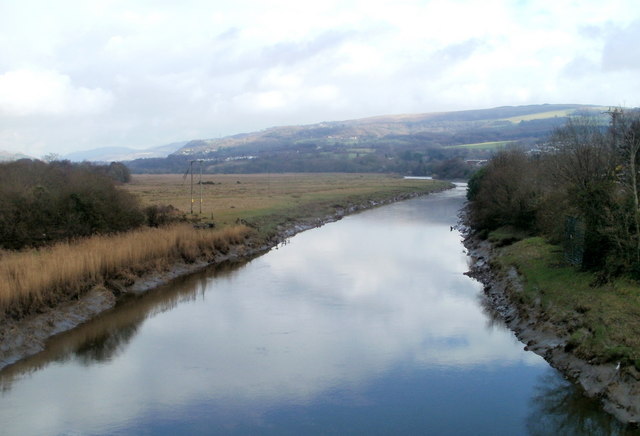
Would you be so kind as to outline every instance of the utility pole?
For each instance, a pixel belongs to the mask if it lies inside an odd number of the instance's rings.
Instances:
[[[203,160],[201,159],[199,160],[198,160],[200,164],[200,181],[199,179],[200,187],[200,206],[199,211],[200,215],[202,215],[202,211],[203,195],[202,176],[202,164]]]
[[[190,214],[193,215],[194,198],[193,177],[194,179],[193,168],[193,164],[197,161],[200,165],[200,174],[199,178],[200,188],[200,204],[199,213],[202,214],[203,193],[202,180],[202,173],[203,171],[202,166],[202,162],[204,162],[204,159],[196,159],[190,161],[189,166],[183,177],[183,181],[187,175],[190,171]]]
[[[190,162],[190,174],[191,172],[190,179],[191,183],[190,184],[190,211],[191,215],[193,215],[193,205],[194,201],[193,194],[193,166],[194,160],[193,160],[191,161]]]

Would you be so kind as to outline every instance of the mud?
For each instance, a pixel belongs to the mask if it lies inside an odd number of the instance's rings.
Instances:
[[[637,427],[640,422],[640,373],[633,367],[618,368],[616,364],[596,364],[580,359],[565,349],[570,334],[562,326],[554,325],[539,304],[526,305],[518,294],[522,292],[522,281],[515,269],[501,271],[492,265],[494,249],[489,242],[480,240],[472,236],[466,236],[465,245],[472,262],[467,274],[484,284],[485,303],[487,310],[498,319],[502,320],[515,334],[522,343],[527,344],[524,348],[541,356],[553,367],[557,369],[566,377],[580,386],[588,397],[599,399],[604,409],[622,422]]]

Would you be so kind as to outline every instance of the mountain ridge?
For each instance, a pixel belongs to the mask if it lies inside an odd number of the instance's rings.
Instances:
[[[165,157],[174,152],[186,144],[189,141],[179,141],[159,146],[142,149],[135,149],[128,147],[102,147],[65,154],[62,158],[75,162],[87,161],[96,162],[128,161],[143,158],[150,158]]]
[[[606,125],[606,117],[602,114],[608,107],[580,104],[542,104],[544,105],[504,106],[494,108],[449,112],[385,115],[342,121],[327,121],[313,124],[280,126],[213,139],[193,139],[164,159],[139,159],[125,163],[133,173],[183,173],[193,166],[192,162],[199,161],[198,169],[206,173],[325,172],[377,172],[446,178],[466,178],[498,148],[514,144],[530,150],[546,140],[553,130],[566,123],[569,117],[585,113],[600,116]]]
[[[383,115],[338,121],[325,121],[313,124],[276,126],[257,131],[243,133],[217,138],[192,140],[172,154],[177,155],[197,155],[215,152],[223,148],[239,146],[272,139],[288,140],[293,139],[297,141],[325,139],[352,139],[357,136],[366,136],[370,138],[380,138],[390,135],[414,135],[427,132],[436,133],[456,128],[455,123],[473,123],[482,124],[482,127],[496,127],[500,125],[514,124],[510,119],[518,116],[523,117],[539,114],[541,119],[549,119],[543,114],[567,115],[581,111],[593,111],[604,107],[595,105],[575,104],[542,104],[540,105],[507,106],[485,109],[466,110],[462,111]],[[463,127],[479,127],[472,124]]]

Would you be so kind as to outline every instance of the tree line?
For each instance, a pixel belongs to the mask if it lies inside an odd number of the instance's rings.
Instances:
[[[42,246],[58,241],[93,235],[125,231],[149,223],[149,218],[157,219],[157,210],[142,207],[134,196],[118,188],[117,183],[127,182],[130,178],[129,170],[121,162],[108,165],[74,164],[68,161],[55,161],[48,163],[37,160],[24,160],[0,164],[0,248],[13,249]]]
[[[548,238],[552,243],[563,244],[569,259],[587,269],[600,271],[605,278],[613,275],[628,274],[640,277],[640,177],[640,110],[610,110],[607,118],[584,116],[570,119],[565,125],[555,130],[539,154],[529,154],[520,149],[508,149],[496,153],[485,167],[473,175],[469,181],[467,217],[473,229],[485,234],[502,226],[509,226]]]
[[[352,148],[343,145],[319,146],[313,143],[295,145],[295,147],[284,144],[279,148],[273,148],[257,151],[252,147],[242,146],[194,156],[190,155],[171,155],[166,158],[151,158],[134,160],[126,163],[130,170],[135,173],[184,173],[189,166],[190,160],[196,157],[205,159],[203,171],[208,174],[272,173],[303,172],[390,173],[419,176],[430,176],[449,179],[455,178],[466,179],[473,172],[473,168],[465,163],[465,159],[486,158],[487,156],[475,150],[459,149],[449,149],[424,145],[408,148],[394,144],[377,144],[375,148],[365,151],[358,151],[358,147]]]

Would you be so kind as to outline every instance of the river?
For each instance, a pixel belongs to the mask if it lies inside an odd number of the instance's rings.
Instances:
[[[174,282],[142,296],[129,299],[93,321],[52,339],[45,351],[0,371],[0,433],[10,435],[83,435],[268,434],[279,435],[340,434],[520,435],[629,434],[536,355],[523,350],[523,344],[484,308],[481,285],[463,274],[469,268],[459,232],[451,229],[464,200],[464,186],[449,191],[370,210],[300,234],[271,252],[242,264],[220,266]]]

